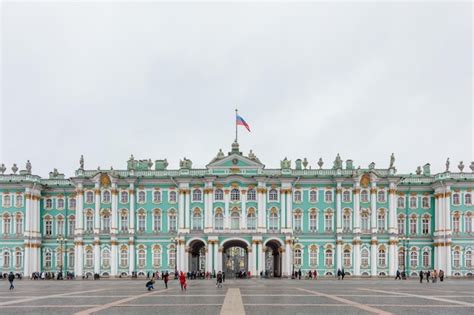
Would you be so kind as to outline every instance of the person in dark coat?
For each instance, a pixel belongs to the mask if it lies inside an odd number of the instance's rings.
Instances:
[[[167,272],[163,274],[162,278],[164,282],[166,290],[168,287],[169,273]]]
[[[396,276],[395,280],[399,279],[400,281],[401,279],[401,275],[399,270],[396,271]]]
[[[13,290],[14,288],[13,284],[14,280],[15,276],[14,276],[13,272],[9,272],[11,273],[8,276],[8,280],[10,284],[10,288],[8,289]]]
[[[337,279],[340,280],[341,275],[341,271],[339,268],[337,271]]]
[[[441,270],[439,272],[439,277],[441,282],[443,282],[444,278],[444,272],[445,271]]]
[[[341,273],[342,280],[343,280],[345,275],[345,271],[344,268],[342,268]]]
[[[422,283],[423,279],[423,272],[421,269],[419,273],[420,283]]]
[[[429,282],[429,281],[431,274],[429,269],[426,273],[426,278],[428,284]]]

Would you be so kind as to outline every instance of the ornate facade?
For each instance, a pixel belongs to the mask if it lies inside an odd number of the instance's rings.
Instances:
[[[396,174],[393,154],[388,168],[376,168],[374,162],[367,168],[355,168],[351,159],[343,163],[339,155],[328,169],[320,158],[317,168],[310,168],[306,159],[296,161],[294,166],[285,158],[278,169],[266,169],[252,151],[246,156],[239,151],[239,146],[235,141],[229,154],[220,153],[203,169],[194,169],[189,159],[183,159],[178,170],[167,170],[167,160],[136,160],[131,157],[125,170],[86,170],[82,156],[74,177],[68,178],[54,170],[47,179],[32,174],[30,162],[21,172],[15,164],[11,174],[5,174],[6,167],[0,166],[0,270],[30,274],[36,271],[50,271],[69,270],[78,276],[96,273],[113,276],[160,270],[250,271],[253,276],[265,270],[272,276],[289,276],[294,269],[317,270],[320,275],[332,275],[340,268],[354,276],[373,276],[394,275],[397,269],[413,274],[422,269],[443,269],[448,276],[472,275],[474,246],[473,221],[474,162],[469,167],[472,171],[463,172],[464,164],[459,165],[459,172],[449,172],[449,160],[444,173],[432,175],[428,164],[409,175]]]

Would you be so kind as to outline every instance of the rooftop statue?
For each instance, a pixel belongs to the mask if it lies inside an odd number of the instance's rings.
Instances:
[[[5,164],[3,162],[0,167],[0,173],[3,175],[6,170]]]
[[[303,161],[303,165],[304,169],[307,169],[308,163],[309,165],[307,158],[305,157]]]
[[[392,153],[390,159],[390,163],[389,168],[393,168],[394,167],[395,159],[394,153]]]
[[[369,169],[373,170],[374,168],[375,170],[375,162],[371,162],[369,165]]]
[[[192,162],[191,160],[186,158],[185,156],[182,161],[181,159],[180,162],[180,168],[189,169],[193,168],[192,167]]]
[[[286,156],[280,163],[281,165],[281,169],[287,169],[291,168],[291,160],[288,160]]]
[[[446,167],[445,171],[448,172],[449,172],[450,162],[449,156],[446,161]]]
[[[458,169],[461,171],[459,172],[463,172],[464,166],[463,161],[460,161],[459,165],[458,163]]]
[[[28,174],[30,175],[32,170],[32,166],[30,160],[27,160],[26,167],[27,174]]]
[[[418,166],[416,170],[416,175],[421,175],[422,172],[421,167],[422,166]]]
[[[333,169],[342,169],[342,160],[339,154],[340,153],[338,153],[335,160],[334,159]]]
[[[301,159],[297,159],[295,162],[295,169],[297,170],[301,170],[302,168],[302,161]]]
[[[471,162],[470,166],[469,166],[472,172],[474,172],[474,161],[472,162]]]
[[[248,158],[259,163],[260,163],[260,161],[254,153],[253,150],[250,150],[249,155],[248,153]]]
[[[18,172],[18,168],[16,164],[17,163],[14,163],[11,169],[12,169],[14,175],[15,173],[16,175],[17,170]]]
[[[164,160],[155,160],[155,170],[166,170],[166,169],[168,165],[167,159],[162,159]]]
[[[84,158],[82,154],[81,153],[80,162],[79,160],[80,165],[79,169],[82,170],[84,170]]]
[[[216,156],[217,159],[221,159],[225,157],[224,153],[223,153],[222,149],[219,149],[219,150]]]
[[[323,160],[321,159],[323,158],[319,158],[318,163],[317,163],[320,169],[322,169],[322,168],[324,164]]]

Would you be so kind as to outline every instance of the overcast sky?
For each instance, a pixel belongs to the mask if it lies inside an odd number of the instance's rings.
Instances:
[[[177,168],[181,157],[191,158],[194,167],[204,167],[216,154],[220,147],[227,153],[234,139],[236,106],[250,125],[252,133],[239,126],[239,143],[244,154],[252,148],[267,168],[276,168],[285,156],[292,160],[307,157],[313,169],[321,156],[329,168],[337,153],[363,167],[374,161],[377,167],[388,167],[390,154],[395,151],[398,173],[413,173],[417,166],[430,162],[434,172],[443,171],[446,158],[450,156],[452,171],[461,159],[467,166],[474,158],[472,79],[472,4],[434,3],[302,3],[221,4],[111,3],[23,3],[2,2],[2,78],[0,159],[9,169],[14,162],[23,169],[27,159],[31,160],[34,173],[45,176],[55,167],[70,177],[78,166],[79,155],[84,154],[86,169],[107,168],[124,169],[131,152],[139,159],[168,159],[171,168]]]

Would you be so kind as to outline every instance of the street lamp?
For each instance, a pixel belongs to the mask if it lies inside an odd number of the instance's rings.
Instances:
[[[297,237],[293,236],[292,241],[292,249],[293,253],[292,270],[292,280],[295,275],[295,261],[294,257],[295,253],[295,246],[299,241],[299,237]]]
[[[67,239],[61,234],[59,234],[57,238],[57,242],[58,242],[60,246],[59,250],[60,258],[60,269],[61,279],[63,279],[63,254],[65,251],[65,250],[63,251],[63,245],[65,245],[67,241]]]

